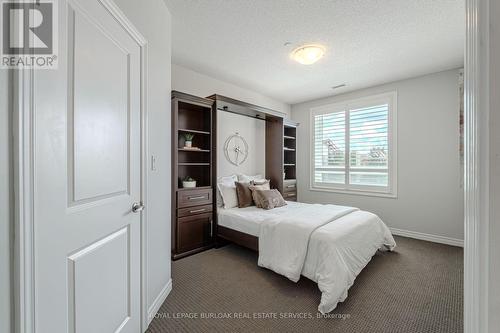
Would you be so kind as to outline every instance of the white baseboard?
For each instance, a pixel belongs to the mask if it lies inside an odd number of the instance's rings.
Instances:
[[[454,246],[463,247],[464,245],[464,241],[460,239],[453,238],[442,236],[429,234],[418,232],[400,229],[394,228],[389,228],[391,232],[395,235],[411,238],[428,241],[432,242],[445,244]]]
[[[157,313],[172,289],[172,279],[170,279],[167,284],[163,287],[161,291],[154,301],[152,305],[149,307],[148,312],[148,326],[154,318],[156,313]]]

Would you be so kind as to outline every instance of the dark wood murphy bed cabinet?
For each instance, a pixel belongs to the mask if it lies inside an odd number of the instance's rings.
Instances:
[[[258,238],[226,228],[221,228],[234,235],[224,236],[219,232],[216,221],[216,156],[216,122],[217,110],[234,113],[261,120],[266,122],[266,171],[266,178],[271,180],[271,186],[279,190],[286,200],[297,200],[296,157],[297,123],[284,118],[285,114],[272,110],[218,95],[202,98],[179,92],[173,90],[172,95],[172,256],[174,260],[214,247],[217,236],[257,250]],[[183,188],[181,181],[187,177],[192,177],[197,181],[196,188]],[[200,149],[185,148],[185,133],[195,134],[191,145]],[[250,242],[237,240],[251,238]]]
[[[215,187],[214,181],[216,169],[215,114],[212,100],[173,91],[171,96],[172,100],[172,259],[176,259],[205,250],[213,246],[215,237],[214,223],[215,205],[214,207]],[[182,182],[187,176],[196,180],[196,188],[183,188]],[[185,148],[185,134],[193,134],[192,146],[199,149]]]

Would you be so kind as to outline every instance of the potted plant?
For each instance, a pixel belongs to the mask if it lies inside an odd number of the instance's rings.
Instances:
[[[185,133],[183,136],[185,140],[185,147],[190,148],[192,148],[192,141],[194,137],[194,134],[190,133]]]
[[[183,188],[195,188],[196,186],[196,180],[191,177],[188,176],[183,179],[182,184]]]

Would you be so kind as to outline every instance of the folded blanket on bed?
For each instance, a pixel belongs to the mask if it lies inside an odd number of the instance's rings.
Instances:
[[[272,270],[279,274],[283,275],[295,282],[299,280],[307,253],[308,245],[311,234],[318,228],[345,215],[357,210],[357,208],[333,205],[309,204],[311,205],[292,206],[294,212],[285,216],[274,216],[262,221],[260,228],[259,243],[259,256],[258,265]]]
[[[388,228],[377,215],[364,211],[355,211],[317,229],[311,236],[302,274],[317,283],[319,288],[322,293],[321,300],[318,310],[322,313],[327,313],[335,309],[338,303],[344,301],[348,294],[348,290],[353,284],[356,277],[369,262],[378,250],[393,250],[396,244]]]

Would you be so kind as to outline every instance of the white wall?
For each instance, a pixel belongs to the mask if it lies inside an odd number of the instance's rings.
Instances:
[[[355,206],[378,214],[390,227],[417,232],[463,240],[463,190],[460,186],[459,143],[459,107],[458,70],[451,70],[383,85],[332,97],[299,104],[292,106],[292,119],[301,123],[298,129],[298,193],[299,201],[327,203]],[[309,134],[310,130],[310,108],[331,103],[394,90],[398,92],[398,195],[397,199],[318,192],[309,190],[310,160],[309,150],[310,144]]]
[[[162,0],[137,1],[133,0],[116,0],[117,4],[148,41],[148,97],[149,154],[156,156],[156,171],[152,171],[150,165],[148,173],[148,201],[146,201],[148,221],[147,231],[148,243],[147,251],[148,255],[148,307],[154,305],[155,300],[169,283],[171,276],[171,266],[170,262],[171,242],[170,194],[171,188],[171,156],[170,152],[171,140],[170,136],[171,122],[170,110],[171,72],[171,17],[167,7]]]
[[[12,225],[12,212],[11,205],[13,204],[12,197],[12,175],[11,164],[12,160],[11,156],[12,152],[11,147],[12,142],[11,121],[11,114],[9,111],[9,90],[8,86],[9,78],[8,71],[4,69],[0,69],[0,332],[11,332],[12,299],[11,276],[11,258],[13,245],[11,241]]]
[[[290,114],[290,105],[285,103],[268,97],[264,95],[208,76],[178,65],[172,64],[172,89],[201,97],[206,97],[213,94],[218,94],[260,106],[268,108],[288,114]]]
[[[265,121],[222,111],[217,111],[217,176],[226,176],[239,173],[248,175],[265,174]],[[226,140],[229,136],[235,134],[236,131],[247,141],[249,148],[249,154],[247,159],[241,166],[236,166],[228,162],[225,156],[223,147]]]

